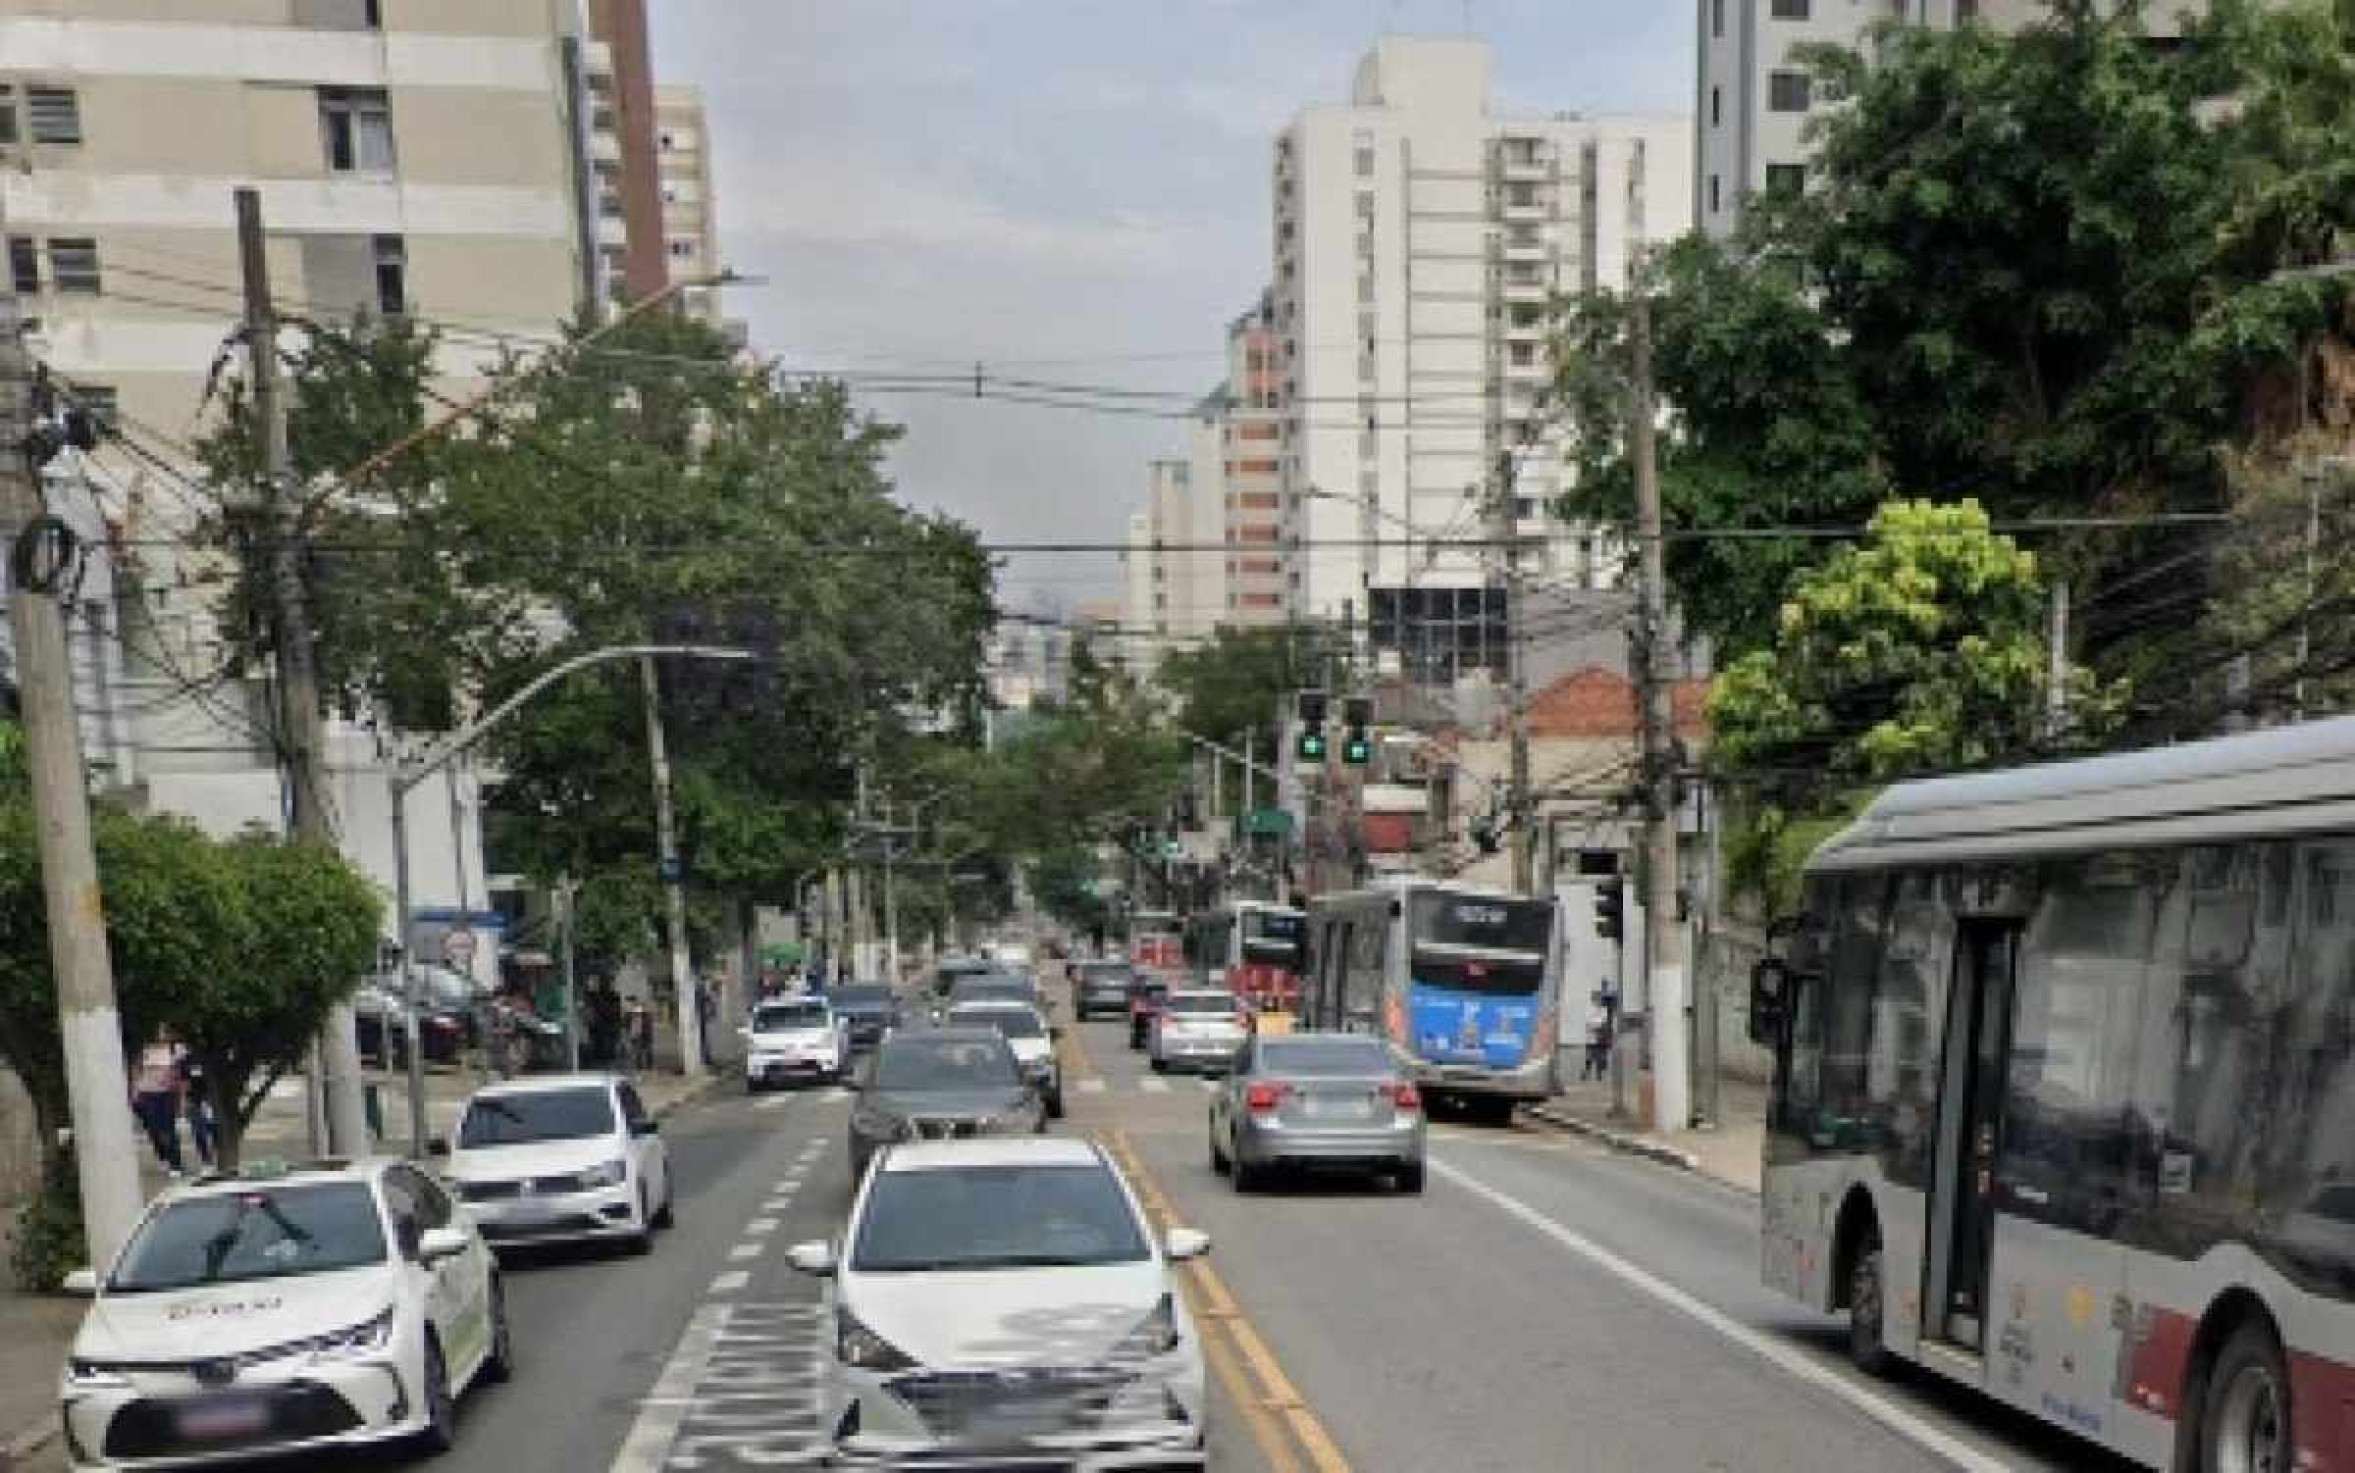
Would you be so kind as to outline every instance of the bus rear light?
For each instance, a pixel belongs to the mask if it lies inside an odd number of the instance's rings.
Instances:
[[[1383,1085],[1382,1093],[1388,1098],[1394,1109],[1404,1112],[1419,1111],[1422,1105],[1420,1094],[1416,1084],[1410,1082]]]
[[[1264,1113],[1276,1110],[1284,1097],[1292,1093],[1291,1085],[1264,1081],[1254,1081],[1247,1086],[1245,1097],[1246,1107],[1254,1113]]]

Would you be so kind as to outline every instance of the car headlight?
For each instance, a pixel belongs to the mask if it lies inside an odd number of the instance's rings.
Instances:
[[[579,1173],[578,1182],[583,1189],[593,1189],[621,1185],[626,1181],[627,1175],[626,1161],[616,1158]]]
[[[1180,1341],[1173,1296],[1165,1291],[1148,1315],[1114,1346],[1109,1357],[1115,1364],[1168,1354],[1178,1348]]]
[[[131,1386],[130,1380],[110,1363],[75,1357],[69,1359],[66,1365],[65,1380],[68,1386],[77,1390],[127,1389]]]
[[[344,1330],[317,1337],[307,1345],[314,1359],[338,1359],[369,1355],[383,1350],[390,1342],[393,1323],[393,1308],[388,1307],[368,1320]]]
[[[868,1328],[850,1311],[838,1306],[836,1312],[837,1356],[842,1363],[867,1370],[895,1371],[913,1368],[917,1362]]]

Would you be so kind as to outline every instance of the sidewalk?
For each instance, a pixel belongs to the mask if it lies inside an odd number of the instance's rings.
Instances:
[[[54,1437],[57,1375],[83,1315],[86,1302],[69,1296],[24,1294],[13,1286],[0,1263],[0,1473],[19,1467]],[[257,1113],[242,1145],[247,1162],[277,1158],[298,1161],[310,1155],[301,1078],[282,1078]],[[454,1124],[460,1105],[479,1082],[475,1074],[436,1066],[426,1076],[428,1133],[445,1134]],[[406,1077],[370,1070],[367,1078],[380,1086],[386,1136],[379,1143],[386,1154],[404,1153],[408,1139]],[[660,1118],[687,1103],[699,1093],[676,1074],[650,1073],[634,1080],[650,1112]],[[141,1186],[150,1198],[169,1181],[140,1136]],[[14,1212],[0,1209],[0,1254],[11,1239]],[[723,1081],[733,1077],[715,1072],[710,1079]]]
[[[1691,1170],[1755,1196],[1760,1190],[1766,1092],[1764,1085],[1725,1076],[1719,1082],[1719,1121],[1710,1127],[1674,1132],[1640,1130],[1631,1117],[1638,1091],[1634,1080],[1628,1083],[1630,1118],[1613,1115],[1611,1086],[1607,1080],[1566,1082],[1560,1093],[1544,1104],[1530,1107],[1530,1113],[1543,1121],[1586,1135],[1618,1149]]]

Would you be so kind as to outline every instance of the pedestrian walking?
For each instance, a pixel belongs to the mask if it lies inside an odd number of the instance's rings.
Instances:
[[[140,1051],[133,1071],[131,1108],[143,1127],[160,1162],[177,1178],[185,1169],[178,1133],[179,1101],[183,1083],[181,1071],[182,1050],[172,1030],[166,1026]]]
[[[632,1069],[642,1072],[652,1069],[654,1021],[652,1011],[642,998],[632,998],[626,1008],[626,1024]]]
[[[1613,1024],[1615,996],[1609,988],[1601,988],[1590,994],[1586,1021],[1587,1043],[1580,1078],[1584,1080],[1607,1078]]]
[[[698,1039],[701,1062],[706,1069],[713,1065],[712,1038],[717,1007],[715,996],[717,988],[712,981],[705,979],[695,983],[695,1003],[699,1020]]]
[[[218,1129],[208,1075],[195,1055],[183,1048],[180,1067],[181,1096],[184,1101],[190,1137],[200,1164],[208,1168],[215,1165]]]

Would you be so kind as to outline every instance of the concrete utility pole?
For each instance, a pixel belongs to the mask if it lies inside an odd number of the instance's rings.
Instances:
[[[1654,1076],[1654,1129],[1684,1130],[1691,1122],[1685,944],[1677,909],[1678,871],[1672,698],[1661,660],[1667,631],[1662,510],[1656,460],[1655,404],[1648,291],[1640,280],[1632,293],[1630,442],[1634,462],[1641,561],[1641,640],[1635,671],[1640,704],[1645,818],[1644,894],[1648,983],[1647,1009]]]
[[[26,749],[58,1010],[88,1262],[103,1271],[127,1238],[141,1209],[123,1046],[93,843],[63,610],[54,592],[25,577],[42,533],[30,529],[44,514],[42,494],[24,445],[31,425],[31,378],[18,299],[0,282],[0,526],[12,550],[8,597],[16,683]]]
[[[1507,649],[1506,654],[1509,740],[1508,817],[1511,840],[1512,889],[1521,895],[1535,892],[1535,813],[1531,790],[1527,695],[1517,549],[1515,541],[1517,466],[1512,447],[1507,447],[1498,453],[1494,499],[1491,504],[1491,535],[1496,541],[1506,608]]]
[[[697,979],[693,972],[687,926],[683,871],[676,843],[675,822],[671,793],[671,775],[660,708],[660,684],[652,656],[640,659],[656,814],[659,868],[665,894],[671,970],[675,985],[682,1074],[692,1081],[705,1075]]]
[[[2048,680],[2046,718],[2046,738],[2056,742],[2065,735],[2068,726],[2067,679],[2067,650],[2070,591],[2067,579],[2056,579],[2051,587],[2048,622]]]
[[[246,316],[245,329],[255,413],[261,435],[266,480],[255,535],[265,538],[281,711],[274,737],[288,775],[292,831],[299,840],[333,849],[337,845],[329,815],[324,726],[312,628],[296,545],[296,514],[287,413],[277,354],[277,322],[270,290],[260,196],[252,186],[234,190]],[[331,1007],[312,1051],[317,1064],[311,1080],[315,1119],[324,1118],[328,1151],[357,1157],[369,1151],[354,1007],[347,997]]]

